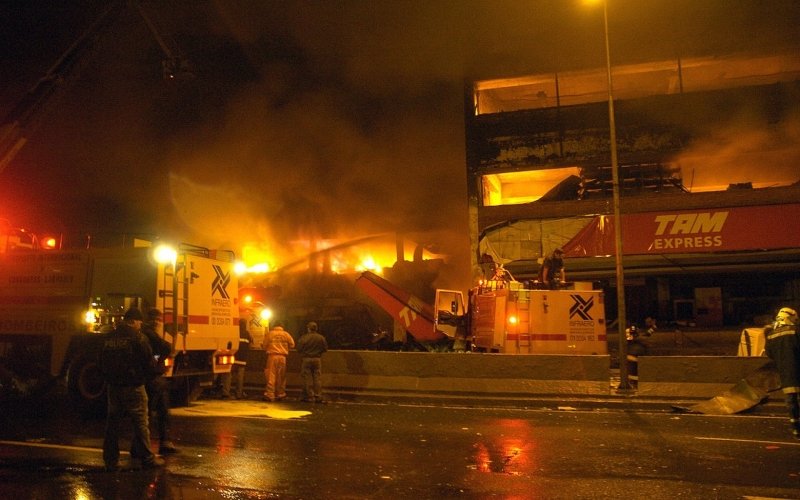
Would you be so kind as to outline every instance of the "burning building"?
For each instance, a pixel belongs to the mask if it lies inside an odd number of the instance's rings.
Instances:
[[[621,202],[620,207],[628,321],[641,322],[647,315],[669,321],[714,325],[749,323],[786,302],[796,303],[800,295],[800,113],[800,56],[796,53],[752,54],[670,60],[613,67],[613,80]],[[473,267],[477,275],[482,256],[490,256],[521,280],[534,278],[543,256],[558,246],[566,249],[568,280],[589,280],[606,289],[615,286],[614,241],[606,68],[472,82],[465,93],[467,168]],[[616,311],[615,293],[607,293],[608,311]]]

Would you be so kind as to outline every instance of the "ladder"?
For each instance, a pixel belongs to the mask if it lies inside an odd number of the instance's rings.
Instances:
[[[531,334],[530,301],[528,296],[518,296],[516,304],[517,306],[518,328],[519,333],[517,343],[517,353],[521,353],[525,350],[528,354],[532,352]]]
[[[184,341],[183,350],[185,350],[185,337],[188,332],[189,316],[188,298],[189,292],[189,281],[187,277],[187,261],[185,253],[179,253],[174,265],[167,264],[163,265],[162,281],[159,286],[158,293],[158,300],[164,319],[164,335],[172,335],[172,343],[173,351],[177,348],[177,341],[180,333]]]

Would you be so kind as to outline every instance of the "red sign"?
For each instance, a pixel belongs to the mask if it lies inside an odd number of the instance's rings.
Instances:
[[[800,248],[800,204],[775,205],[626,214],[622,215],[622,241],[624,254],[630,255],[684,253],[702,253],[724,251],[769,250],[789,248]],[[566,257],[602,256],[615,254],[613,216],[597,216],[564,247]]]

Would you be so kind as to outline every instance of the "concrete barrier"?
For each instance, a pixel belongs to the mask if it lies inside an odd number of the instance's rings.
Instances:
[[[730,388],[742,379],[771,362],[767,357],[708,356],[639,356],[639,384],[637,393],[641,396],[711,398]]]
[[[409,394],[422,393],[459,396],[510,397],[541,396],[605,396],[617,394],[610,383],[610,358],[606,355],[593,356],[545,355],[514,355],[481,353],[438,353],[334,350],[323,356],[323,385],[329,391]],[[639,382],[636,396],[667,398],[711,398],[730,388],[743,378],[769,363],[769,359],[764,357],[712,356],[640,356],[639,361]],[[263,351],[252,351],[249,356],[246,385],[264,388],[265,355]],[[299,355],[293,351],[288,358],[288,389],[298,391],[302,386]]]
[[[327,352],[323,358],[323,383],[326,389],[334,391],[450,394],[462,395],[477,394],[498,396],[553,395],[609,395],[609,356],[527,355],[506,355],[502,354],[359,351],[336,350]],[[247,385],[264,386],[263,368],[265,364],[263,351],[253,352],[248,362]],[[299,389],[303,386],[300,374],[300,357],[292,352],[287,360],[288,370],[287,384],[290,389]]]

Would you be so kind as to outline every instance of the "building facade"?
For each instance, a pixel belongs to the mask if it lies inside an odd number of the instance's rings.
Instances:
[[[628,321],[640,324],[647,315],[663,321],[712,326],[754,324],[783,304],[800,305],[800,51],[777,54],[748,54],[662,61],[613,67],[613,82],[620,188],[620,212]],[[600,69],[471,82],[465,91],[467,172],[473,266],[476,277],[487,259],[499,262],[519,281],[535,279],[542,258],[558,246],[566,251],[567,280],[593,281],[596,287],[605,289],[609,322],[616,316],[615,270],[607,79],[604,67]]]

